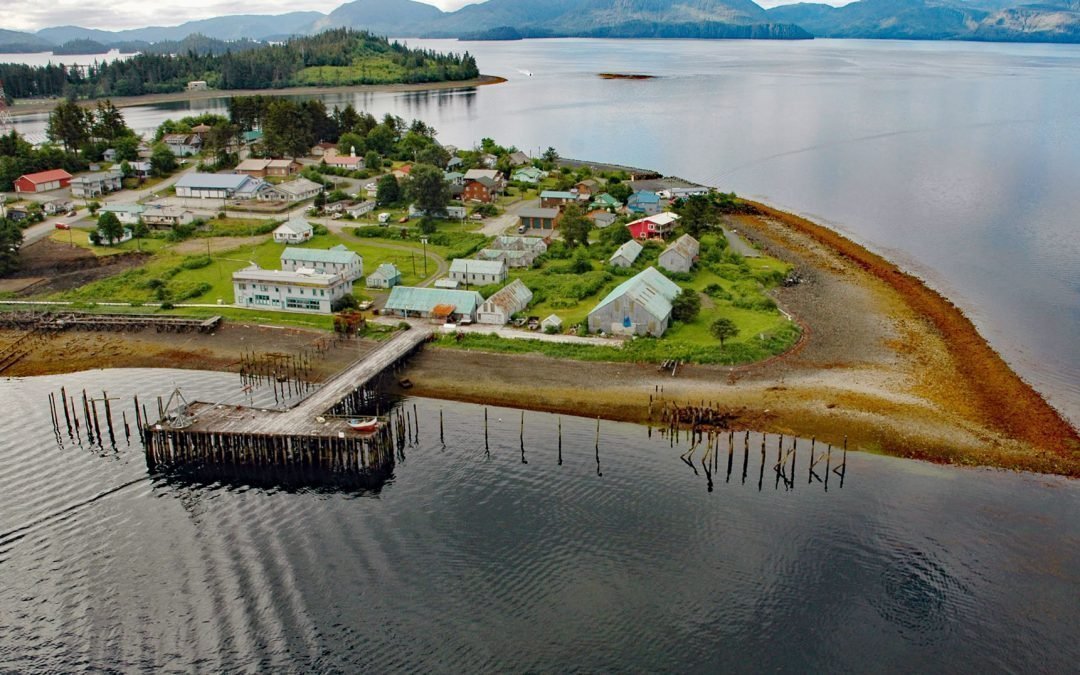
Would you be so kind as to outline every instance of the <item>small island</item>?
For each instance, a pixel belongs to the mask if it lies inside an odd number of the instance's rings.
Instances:
[[[644,80],[655,79],[656,76],[644,74],[616,73],[605,72],[597,74],[601,79],[615,80]]]

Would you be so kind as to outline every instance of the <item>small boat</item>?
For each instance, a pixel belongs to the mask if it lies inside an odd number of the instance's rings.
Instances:
[[[372,432],[377,430],[379,426],[379,420],[376,418],[370,418],[368,419],[350,419],[346,422],[350,428],[356,431],[365,432]]]

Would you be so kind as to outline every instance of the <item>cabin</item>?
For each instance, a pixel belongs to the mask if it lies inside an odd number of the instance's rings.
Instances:
[[[92,199],[122,189],[122,183],[123,175],[119,169],[111,169],[107,171],[84,174],[71,179],[70,184],[72,197],[84,199]]]
[[[477,313],[477,322],[482,324],[503,325],[509,322],[512,315],[525,309],[532,298],[533,294],[520,279],[515,279],[483,302]]]
[[[188,82],[186,86],[188,91],[204,91],[208,90],[208,82],[204,80],[194,80]]]
[[[404,318],[421,318],[436,319],[444,322],[475,321],[477,310],[484,300],[477,291],[394,286],[383,308],[383,313]]]
[[[482,286],[505,282],[507,275],[507,265],[502,261],[467,259],[455,259],[451,262],[449,277],[467,285]]]
[[[515,151],[508,156],[508,160],[511,167],[519,167],[531,164],[531,158],[525,153],[521,151]]]
[[[312,225],[304,220],[294,218],[278,226],[273,232],[273,238],[276,243],[285,243],[290,244],[301,243],[310,240],[314,235],[314,231]]]
[[[406,179],[411,175],[412,165],[408,164],[405,164],[393,170],[392,169],[391,174],[395,176],[396,179],[402,180]]]
[[[309,154],[314,157],[318,157],[331,156],[337,154],[337,150],[335,144],[323,141],[312,147]]]
[[[653,267],[648,268],[614,288],[588,315],[588,327],[591,332],[603,332],[616,335],[646,335],[660,337],[670,325],[672,308],[672,303],[681,291],[680,287],[662,274]]]
[[[334,302],[347,294],[352,293],[353,283],[338,274],[322,274],[310,269],[299,269],[294,271],[276,270],[266,270],[253,265],[233,274],[235,304],[245,307],[264,307],[269,309],[299,311],[327,314],[331,313]]]
[[[700,251],[700,244],[696,239],[687,234],[683,234],[669,245],[659,256],[658,263],[663,269],[673,272],[688,273],[697,259]]]
[[[383,263],[371,274],[366,277],[365,284],[367,288],[384,289],[388,289],[397,286],[401,283],[402,275],[396,266],[391,263]]]
[[[540,197],[540,206],[543,208],[551,208],[560,209],[569,204],[573,204],[577,202],[577,196],[573,193],[565,191],[560,191],[546,190],[541,192]]]
[[[600,183],[594,179],[591,178],[578,182],[575,186],[579,199],[585,198],[586,199],[590,198],[597,193],[600,187]]]
[[[55,169],[47,171],[22,175],[14,181],[14,185],[16,193],[40,193],[69,187],[73,176],[64,169]]]
[[[302,269],[310,269],[322,274],[340,274],[350,281],[354,281],[363,277],[363,261],[360,255],[340,244],[329,249],[303,248],[288,246],[280,255],[281,270],[294,271]]]
[[[560,213],[559,208],[546,208],[526,207],[519,210],[519,229],[526,231],[533,230],[554,230],[557,226]]]
[[[491,169],[469,169],[464,176],[466,182],[473,180],[488,179],[494,184],[496,191],[501,193],[505,186],[505,181],[503,177],[497,170]]]
[[[598,228],[602,229],[610,226],[614,224],[618,217],[616,214],[605,211],[595,211],[586,216],[595,223],[593,224]]]
[[[603,209],[601,210],[617,209],[622,206],[621,202],[610,194],[605,192],[593,198],[591,206],[594,209]]]
[[[609,259],[609,264],[616,267],[627,268],[632,266],[644,248],[640,243],[635,240],[631,239],[620,246]]]

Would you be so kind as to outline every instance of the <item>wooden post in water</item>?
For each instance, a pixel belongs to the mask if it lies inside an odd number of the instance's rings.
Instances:
[[[417,407],[415,403],[413,405],[414,435],[414,439],[416,443],[419,443],[419,422],[418,418]]]
[[[559,415],[558,422],[558,464],[561,468],[563,464],[563,417]]]
[[[490,454],[489,438],[488,429],[489,429],[488,422],[488,409],[486,406],[484,409],[484,429],[485,451]]]
[[[444,434],[443,415],[443,409],[440,408],[439,413],[439,421],[440,441],[441,445],[445,446]]]
[[[68,408],[68,404],[65,387],[61,387],[61,401],[64,411],[66,426],[69,437],[72,437],[72,426]]]

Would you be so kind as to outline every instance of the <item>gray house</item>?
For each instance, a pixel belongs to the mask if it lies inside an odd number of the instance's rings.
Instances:
[[[505,262],[497,260],[454,259],[450,265],[449,278],[469,285],[482,286],[504,282],[507,277],[507,266]]]
[[[697,259],[700,249],[700,243],[688,234],[684,234],[670,244],[659,256],[658,263],[661,267],[671,272],[679,272],[688,273]]]
[[[681,291],[679,286],[665,277],[653,267],[648,268],[614,288],[588,315],[588,326],[590,331],[599,331],[619,335],[647,335],[658,337],[664,333],[670,324],[673,300]]]
[[[397,267],[391,263],[383,263],[371,274],[366,277],[366,288],[379,288],[386,289],[395,287],[401,283],[401,274]]]
[[[631,239],[622,244],[613,254],[609,260],[609,264],[615,266],[624,268],[629,267],[634,263],[644,248],[640,243]]]
[[[533,293],[519,278],[492,295],[482,303],[477,313],[477,322],[484,324],[505,325],[510,319],[513,314],[524,310],[533,297]]]

